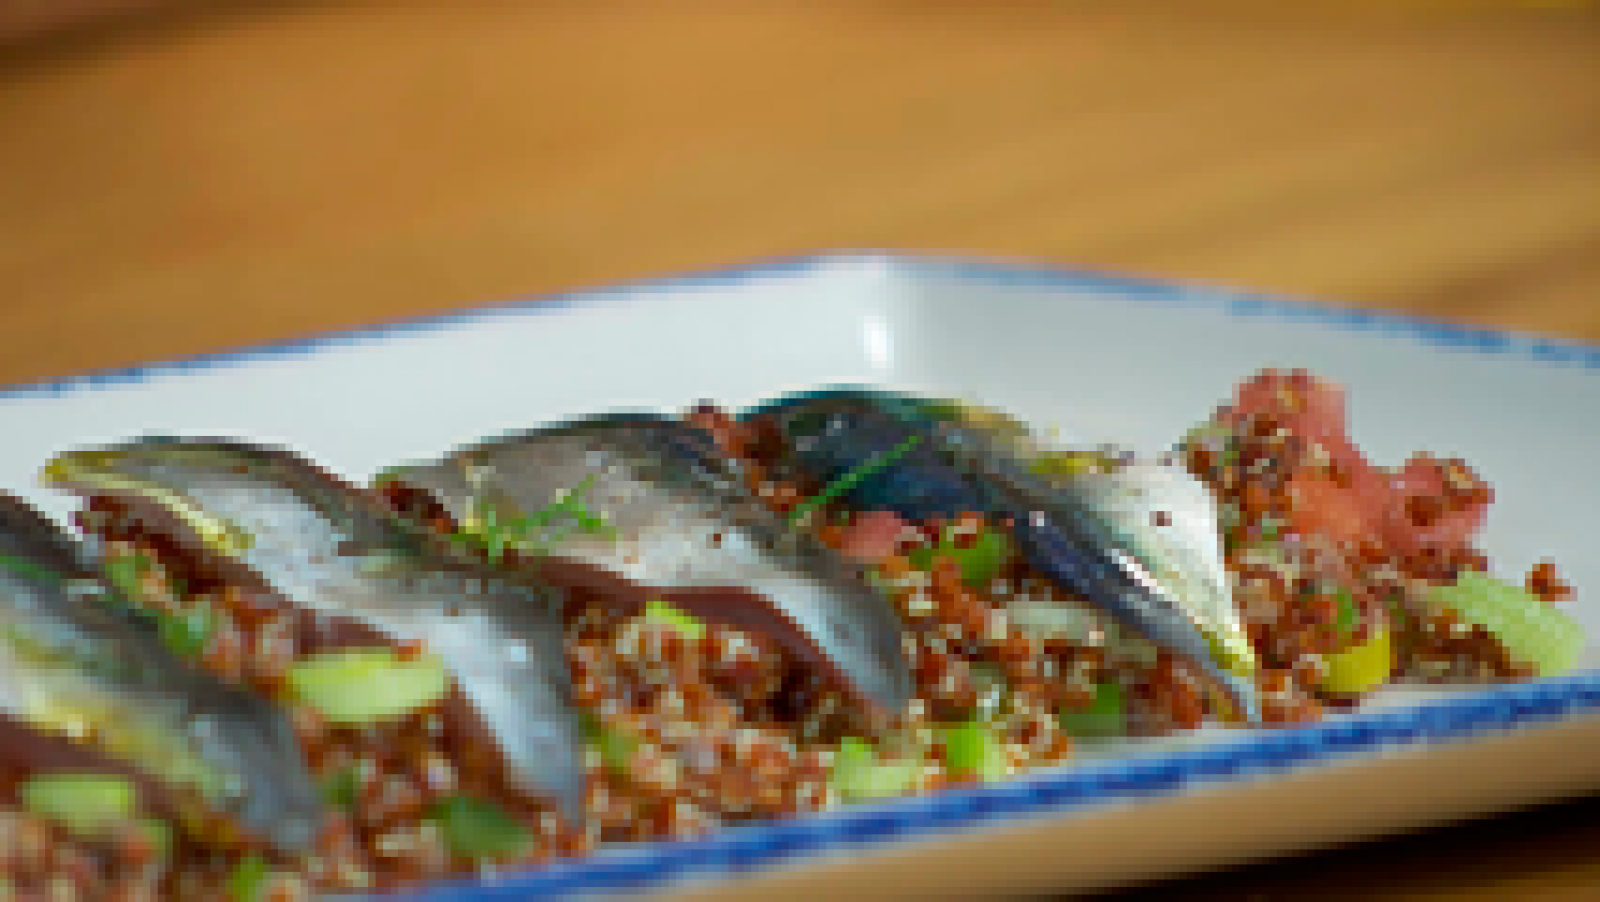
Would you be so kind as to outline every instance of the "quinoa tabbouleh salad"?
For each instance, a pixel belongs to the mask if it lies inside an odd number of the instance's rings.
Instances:
[[[1265,370],[1158,460],[1110,448],[1069,447],[1001,412],[962,402],[847,387],[783,398],[738,415],[705,403],[682,415],[610,414],[486,440],[430,462],[398,465],[360,488],[287,451],[227,439],[149,438],[66,452],[45,466],[44,482],[84,497],[75,540],[13,499],[0,514],[0,717],[0,900],[294,899],[520,869],[608,844],[697,836],[737,822],[782,817],[1070,764],[1077,748],[1101,738],[1165,736],[1213,723],[1259,728],[1312,722],[1396,682],[1510,681],[1552,675],[1574,666],[1586,639],[1559,605],[1572,594],[1550,561],[1513,580],[1494,575],[1476,541],[1494,492],[1465,462],[1418,455],[1395,470],[1371,464],[1346,433],[1343,390],[1302,371]]]

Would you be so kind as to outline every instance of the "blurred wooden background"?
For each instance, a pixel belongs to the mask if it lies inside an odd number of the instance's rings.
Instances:
[[[193,3],[0,48],[0,385],[564,288],[810,249],[872,247],[1038,255],[1085,267],[1203,279],[1600,340],[1600,16],[1588,2],[1309,2],[805,0],[551,3]],[[1535,821],[1505,821],[1385,859],[1382,846],[1186,887],[1219,898],[1310,898],[1322,887],[1384,898],[1537,898],[1600,882],[1600,818],[1594,803]]]

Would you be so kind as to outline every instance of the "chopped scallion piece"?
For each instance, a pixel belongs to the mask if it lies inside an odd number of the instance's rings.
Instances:
[[[353,810],[358,800],[361,780],[356,768],[352,766],[344,768],[328,776],[322,783],[322,797],[328,805],[348,812]]]
[[[1346,588],[1341,587],[1336,591],[1335,596],[1338,607],[1336,620],[1334,625],[1341,635],[1349,636],[1354,633],[1359,625],[1359,612],[1352,593]]]
[[[921,773],[920,761],[884,761],[870,743],[855,737],[844,738],[835,752],[834,764],[830,782],[841,797],[850,801],[883,798],[903,795],[914,790]]]
[[[952,774],[964,776],[978,776],[986,781],[1005,777],[1007,763],[1003,748],[994,733],[987,725],[977,721],[946,728],[944,735],[943,747],[946,768]]]
[[[1123,691],[1120,684],[1109,682],[1097,685],[1095,700],[1086,706],[1063,707],[1058,710],[1058,721],[1062,729],[1071,735],[1087,737],[1099,737],[1120,735],[1126,730],[1126,716]]]
[[[58,583],[66,581],[62,575],[22,558],[0,553],[0,570],[6,570],[22,576],[38,579],[54,583]]]
[[[700,620],[673,607],[660,598],[652,598],[645,603],[644,616],[646,620],[667,626],[680,633],[683,637],[692,641],[698,641],[704,634],[706,628]]]
[[[830,483],[818,494],[798,505],[789,515],[790,523],[798,523],[813,510],[830,502],[853,488],[862,481],[891,465],[902,457],[921,441],[921,436],[912,435],[899,443],[886,453],[870,460],[858,467],[849,471]]]
[[[258,853],[251,853],[239,861],[235,866],[228,879],[229,902],[262,902],[267,884],[271,877],[271,870],[266,860]]]
[[[936,546],[913,549],[907,556],[913,567],[923,570],[930,570],[936,557],[947,556],[955,558],[960,566],[964,583],[973,587],[983,586],[991,581],[1011,556],[1013,548],[1004,533],[990,529],[983,530],[969,547],[957,547],[952,531],[947,529]]]
[[[515,853],[528,841],[528,835],[523,825],[498,807],[468,796],[454,796],[439,802],[429,811],[429,817],[437,823],[447,846],[459,857],[471,859],[495,858]]]
[[[426,656],[413,660],[403,660],[390,648],[343,649],[299,660],[288,669],[288,683],[295,697],[315,707],[331,722],[342,725],[363,726],[392,721],[441,699],[449,690],[450,676],[438,657]]]
[[[134,817],[137,793],[132,783],[121,777],[100,774],[56,773],[33,777],[20,787],[18,794],[23,806],[34,813],[62,824],[75,835],[89,837],[101,836],[111,824]]]

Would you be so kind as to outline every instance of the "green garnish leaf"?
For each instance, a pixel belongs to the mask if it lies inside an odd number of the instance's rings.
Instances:
[[[1126,731],[1126,716],[1123,689],[1118,683],[1110,682],[1096,685],[1096,698],[1087,706],[1063,707],[1058,710],[1058,722],[1064,732],[1081,737],[1103,737],[1120,735]]]
[[[228,878],[228,886],[229,902],[261,902],[264,897],[264,891],[271,876],[271,870],[265,858],[258,853],[251,853],[237,863]]]
[[[335,772],[324,779],[321,788],[322,797],[327,805],[349,812],[355,808],[359,796],[361,780],[356,766],[350,766]]]
[[[21,785],[18,795],[24,807],[33,813],[60,823],[76,836],[92,838],[102,835],[112,824],[132,818],[135,814],[137,794],[132,782],[120,777],[97,774],[73,773],[57,773],[37,776]]]
[[[449,536],[450,540],[474,546],[484,550],[492,563],[500,563],[506,551],[514,547],[542,554],[574,532],[606,536],[613,534],[615,530],[603,517],[592,512],[583,504],[582,497],[594,484],[595,478],[591,473],[569,492],[549,506],[524,517],[505,520],[496,506],[485,498],[474,501],[472,524]]]
[[[318,709],[332,723],[349,726],[364,726],[393,721],[443,698],[450,689],[450,676],[442,661],[433,655],[404,661],[390,648],[348,649],[313,655],[296,662],[288,670],[288,684],[294,696]]]
[[[685,638],[695,642],[701,639],[705,632],[705,626],[700,620],[675,608],[660,598],[652,598],[646,601],[643,617],[648,621],[665,625],[680,633]]]
[[[912,435],[899,443],[887,452],[845,473],[824,487],[820,493],[803,502],[790,512],[788,521],[792,524],[798,523],[815,509],[832,501],[853,488],[862,481],[888,467],[905,455],[922,440],[920,435]]]
[[[470,859],[493,858],[513,854],[520,850],[528,840],[528,835],[523,825],[499,808],[469,796],[455,796],[438,802],[429,812],[429,817],[436,822],[447,845],[456,856]]]

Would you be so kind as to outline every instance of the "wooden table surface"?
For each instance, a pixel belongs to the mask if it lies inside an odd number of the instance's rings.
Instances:
[[[270,4],[161,13],[0,51],[0,385],[557,289],[821,248],[896,248],[1038,255],[1085,267],[1202,279],[1600,340],[1600,18],[1587,3],[1390,3],[978,2],[774,0],[751,2]],[[1308,898],[1322,891],[1393,899],[1558,897],[1600,887],[1600,805],[1594,803],[1209,878],[1163,891],[1203,898]]]

